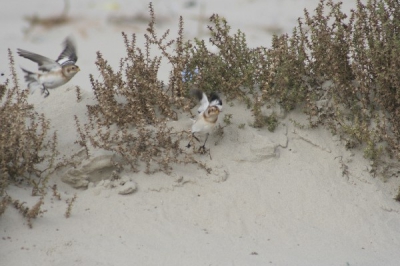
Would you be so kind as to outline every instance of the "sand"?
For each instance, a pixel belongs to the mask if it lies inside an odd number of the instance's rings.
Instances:
[[[253,119],[243,104],[236,103],[232,106],[225,104],[223,114],[232,114],[232,124],[226,128],[222,139],[212,134],[209,143],[212,157],[196,155],[213,169],[210,175],[196,166],[176,166],[171,175],[162,174],[124,173],[125,186],[107,181],[92,180],[88,189],[75,189],[61,180],[65,172],[54,174],[49,185],[57,184],[62,201],[48,194],[45,199],[45,213],[34,221],[31,230],[16,209],[10,208],[0,217],[0,265],[199,265],[398,265],[400,261],[400,204],[393,199],[400,181],[394,176],[386,182],[370,174],[370,162],[363,158],[360,150],[347,151],[340,140],[325,129],[301,129],[294,126],[290,119],[306,124],[306,119],[299,110],[290,113],[278,112],[281,119],[277,130],[272,133],[265,129],[255,129],[248,125]],[[68,24],[52,28],[35,27],[27,31],[28,23],[22,17],[31,15],[52,16],[61,13],[62,1],[20,1],[10,1],[0,9],[1,36],[0,51],[0,70],[8,77],[7,47],[14,52],[17,67],[22,66],[34,70],[36,65],[15,55],[17,47],[55,58],[60,53],[62,40],[70,34],[74,37],[78,47],[80,72],[67,84],[55,90],[45,99],[37,91],[28,98],[38,111],[51,120],[52,129],[58,131],[60,152],[68,156],[80,151],[80,147],[73,143],[77,138],[73,115],[85,120],[86,105],[94,102],[88,76],[92,74],[99,76],[94,63],[97,50],[116,68],[125,51],[120,32],[137,33],[139,45],[147,24],[141,20],[110,22],[110,18],[147,15],[147,3],[140,1],[71,1],[69,14],[74,19]],[[162,31],[170,28],[175,35],[180,14],[185,19],[185,38],[190,39],[195,37],[206,38],[206,18],[215,13],[225,16],[234,30],[240,29],[245,32],[250,46],[270,46],[272,32],[290,33],[305,6],[313,11],[318,1],[260,1],[190,1],[154,1],[155,10],[160,19],[158,29]],[[83,161],[79,174],[100,178],[99,170],[107,168],[107,161],[99,157]],[[10,186],[7,193],[32,205],[37,199],[30,196],[30,188]],[[75,193],[77,197],[68,220],[64,216],[67,206],[66,200],[71,200]],[[176,128],[190,128],[190,118],[183,116],[175,124]],[[160,72],[160,79],[167,80],[170,67],[165,63]],[[82,102],[76,103],[75,85],[82,88]],[[345,11],[355,6],[355,0],[344,3]],[[136,190],[131,195],[120,195],[127,189]],[[22,70],[17,70],[23,86]]]

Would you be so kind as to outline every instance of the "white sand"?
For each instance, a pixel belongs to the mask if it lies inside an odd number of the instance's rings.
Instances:
[[[216,135],[210,138],[212,160],[206,156],[198,157],[214,169],[209,175],[195,166],[176,166],[172,175],[158,174],[149,176],[142,173],[127,175],[138,185],[135,194],[123,196],[118,194],[120,187],[110,188],[107,182],[96,183],[86,190],[76,190],[61,181],[61,175],[55,175],[49,183],[57,185],[63,201],[59,201],[48,194],[44,207],[47,212],[33,222],[33,229],[29,229],[22,217],[11,206],[0,218],[0,265],[247,265],[400,265],[400,204],[392,199],[397,193],[399,181],[395,176],[385,183],[369,174],[370,165],[358,151],[346,151],[341,142],[324,129],[307,130],[295,128],[289,118],[305,123],[304,115],[294,112],[284,117],[276,132],[270,133],[267,129],[257,130],[247,125],[253,120],[243,105],[236,104],[232,107],[225,104],[223,114],[233,114],[232,125],[225,129],[225,135],[215,147]],[[21,48],[56,58],[60,51],[62,40],[72,33],[78,45],[80,73],[67,85],[52,91],[47,99],[42,98],[39,91],[29,97],[38,112],[43,112],[51,120],[53,129],[58,130],[61,153],[69,155],[78,151],[79,147],[73,143],[77,138],[73,115],[77,115],[82,122],[85,118],[86,104],[94,103],[88,77],[90,73],[98,76],[94,62],[98,49],[115,68],[125,52],[120,32],[144,34],[146,23],[118,26],[106,22],[109,15],[130,15],[140,11],[147,15],[147,4],[142,1],[72,1],[70,14],[77,19],[73,23],[53,29],[36,28],[24,36],[22,29],[28,25],[21,17],[34,14],[44,16],[57,14],[62,8],[61,1],[21,1],[10,1],[0,9],[1,40],[0,45],[0,70],[8,74],[7,48]],[[267,1],[204,1],[203,7],[184,8],[185,1],[161,1],[155,1],[156,14],[164,21],[158,26],[162,30],[170,28],[175,35],[179,15],[184,15],[186,37],[190,39],[205,32],[205,24],[199,24],[197,18],[200,14],[206,18],[215,13],[225,16],[234,29],[240,28],[247,35],[250,46],[270,45],[270,29],[279,29],[289,34],[304,6],[312,10],[318,1],[275,0]],[[30,190],[10,186],[9,194],[33,204],[37,199],[29,196]],[[71,199],[74,193],[78,195],[69,220],[64,217],[67,205],[64,200]],[[36,66],[24,58],[15,58],[17,65],[34,70]],[[175,123],[177,128],[190,127],[189,117],[184,117]],[[83,101],[76,104],[75,84],[83,89]],[[342,176],[341,159],[348,166],[349,176]],[[160,77],[165,80],[168,76],[168,65],[164,65]],[[347,11],[353,6],[355,1],[348,0],[344,6]],[[237,127],[242,123],[246,124],[244,130]],[[22,86],[22,72],[18,69]]]

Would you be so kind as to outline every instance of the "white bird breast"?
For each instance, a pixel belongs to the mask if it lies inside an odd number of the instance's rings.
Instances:
[[[56,88],[60,86],[65,84],[69,80],[64,79],[61,75],[53,74],[50,72],[45,75],[40,76],[40,83],[44,85],[47,88]]]
[[[211,123],[206,121],[203,117],[203,113],[201,113],[198,118],[194,123],[192,126],[191,132],[193,133],[200,132],[208,133],[212,130],[215,125],[215,123]]]

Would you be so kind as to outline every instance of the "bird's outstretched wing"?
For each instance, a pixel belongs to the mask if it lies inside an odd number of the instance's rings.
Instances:
[[[198,113],[200,113],[204,111],[208,108],[209,104],[208,98],[207,97],[205,93],[198,89],[192,89],[190,92],[191,95],[196,97],[199,102],[200,100],[200,107],[198,109]]]
[[[56,61],[56,62],[62,66],[69,65],[73,65],[77,62],[78,58],[76,52],[76,48],[71,38],[66,38],[66,40],[64,42],[64,47],[65,47],[63,51],[59,56]]]
[[[34,53],[21,49],[17,49],[19,55],[32,61],[37,63],[39,67],[38,69],[41,71],[51,71],[56,70],[61,68],[60,64],[53,60],[41,55]]]

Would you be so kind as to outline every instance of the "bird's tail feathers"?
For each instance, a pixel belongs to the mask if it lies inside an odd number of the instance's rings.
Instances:
[[[41,85],[38,80],[38,74],[35,73],[27,70],[21,67],[22,70],[25,74],[24,79],[25,77],[25,81],[29,84],[28,85],[29,90],[30,88],[31,94],[35,91],[36,88],[41,86]]]

